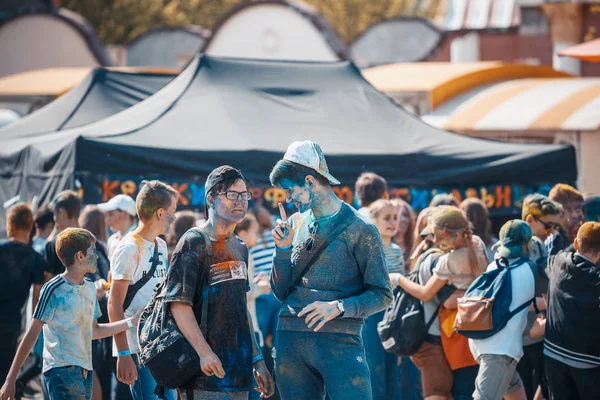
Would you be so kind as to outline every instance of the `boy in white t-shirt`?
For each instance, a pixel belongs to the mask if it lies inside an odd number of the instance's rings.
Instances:
[[[492,336],[486,339],[469,339],[469,345],[472,353],[480,366],[475,385],[474,400],[527,400],[522,380],[516,370],[517,364],[523,354],[522,334],[526,324],[528,308],[525,308],[510,319],[505,327]],[[504,225],[500,232],[500,246],[497,251],[496,258],[504,258],[508,260],[510,267],[512,290],[512,299],[509,310],[514,310],[534,297],[535,289],[534,275],[527,261],[529,244],[532,238],[531,228],[522,220],[511,220]],[[487,272],[499,268],[494,261],[488,267]]]
[[[94,283],[84,278],[86,273],[95,273],[97,266],[98,256],[95,249],[95,238],[88,230],[77,228],[67,228],[60,233],[56,241],[56,251],[57,255],[66,268],[66,272],[56,276],[44,285],[30,326],[16,354],[10,371],[0,392],[0,400],[15,399],[15,386],[17,375],[27,356],[32,349],[42,328],[44,333],[43,367],[44,381],[50,400],[81,399],[92,399],[92,340],[103,338],[134,328],[140,315],[108,324],[100,324],[95,320],[101,316]]]
[[[117,247],[111,260],[112,283],[108,303],[108,311],[111,322],[135,314],[147,305],[157,286],[165,280],[167,271],[168,253],[166,242],[157,236],[166,233],[174,220],[178,199],[178,192],[168,185],[158,181],[143,181],[136,199],[136,208],[140,223],[136,229],[123,237]],[[140,351],[137,332],[126,332],[128,333],[115,335],[113,345],[113,355],[117,358],[117,377],[120,381],[129,385],[134,400],[158,399],[154,393],[156,383],[148,369],[139,363],[137,355]],[[135,285],[151,271],[154,262],[156,264],[153,274],[135,293],[129,304],[125,304],[128,290],[131,294]],[[175,400],[176,396],[175,390],[165,390],[166,400]],[[154,259],[156,245],[157,260]]]

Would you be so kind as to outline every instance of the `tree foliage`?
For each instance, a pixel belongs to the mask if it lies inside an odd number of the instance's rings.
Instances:
[[[212,30],[221,18],[233,7],[249,0],[62,0],[61,5],[78,13],[85,17],[98,34],[101,40],[108,44],[125,44],[149,29],[156,27],[198,25]],[[402,16],[417,16],[433,18],[443,0],[305,0],[325,16],[345,41],[349,42],[373,23],[386,19]]]

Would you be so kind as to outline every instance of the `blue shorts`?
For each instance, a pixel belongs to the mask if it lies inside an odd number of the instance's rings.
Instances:
[[[87,400],[91,399],[92,393],[93,374],[91,370],[87,370],[78,366],[67,366],[61,367],[53,368],[44,373],[44,383],[50,400]]]

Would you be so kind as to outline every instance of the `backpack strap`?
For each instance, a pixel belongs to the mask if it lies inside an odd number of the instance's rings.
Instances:
[[[427,322],[426,325],[426,331],[428,332],[430,328],[438,316],[438,314],[443,302],[441,300],[433,314]],[[424,260],[429,256],[438,253],[443,253],[439,255],[442,256],[444,251],[436,247],[432,247],[422,254]],[[433,259],[430,267],[430,271],[433,275],[433,271],[437,265],[440,257],[436,257],[438,258]]]
[[[426,325],[426,331],[428,332],[433,323],[436,319],[438,316],[439,311],[442,305],[442,303],[439,303],[437,307],[433,314],[427,322]]]
[[[212,242],[208,234],[202,229],[198,229],[201,235],[205,237],[206,248],[205,250],[207,255],[208,265],[202,280],[202,298],[201,319],[199,327],[204,337],[206,337],[207,331],[208,308],[209,300],[210,285],[209,280],[209,269],[213,262]]]
[[[535,293],[533,298],[525,302],[518,307],[510,313],[510,315],[509,319],[516,315],[517,314],[524,309],[528,307],[530,303],[533,303],[536,312],[539,312],[535,300],[536,299],[535,295]],[[537,277],[538,269],[538,265],[528,259],[521,259],[527,263],[533,275],[534,281],[534,287],[535,285],[535,281],[539,278]]]
[[[281,300],[283,304],[291,294],[295,291],[297,286],[301,283],[302,279],[309,271],[319,258],[321,254],[325,251],[330,244],[358,218],[353,215],[347,215],[350,216],[334,228],[329,234],[327,238],[321,245],[313,255],[304,268],[294,281],[290,286]],[[344,203],[342,203],[342,215],[349,214]]]
[[[532,297],[534,298],[528,300],[524,303],[511,312],[510,313],[509,319],[513,317],[520,312],[528,307],[530,303],[535,302],[535,297]]]
[[[145,274],[136,282],[128,287],[125,298],[123,304],[123,310],[125,311],[130,305],[138,291],[144,286],[148,283],[153,276],[156,270],[157,266],[159,262],[158,251],[158,243],[156,238],[154,241],[154,251],[152,260],[152,264],[150,270]]]

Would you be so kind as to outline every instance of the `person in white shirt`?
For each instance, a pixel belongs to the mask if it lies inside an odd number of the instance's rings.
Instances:
[[[523,383],[516,369],[517,365],[523,354],[522,334],[527,322],[528,308],[525,308],[510,319],[505,327],[489,338],[483,339],[469,339],[470,350],[480,366],[475,385],[474,400],[526,400],[526,396]],[[512,299],[509,309],[514,310],[534,297],[535,291],[535,281],[533,273],[528,261],[528,250],[532,235],[531,229],[523,220],[513,220],[506,223],[500,231],[500,246],[497,251],[496,258],[504,258],[509,262],[512,291]],[[488,266],[487,272],[498,268],[497,263],[493,262]]]
[[[130,196],[123,194],[119,194],[105,203],[98,204],[98,206],[106,215],[105,220],[106,224],[114,233],[107,239],[107,252],[110,261],[121,239],[128,233],[134,230],[137,226],[136,222],[137,214],[135,201]]]
[[[135,315],[140,309],[145,307],[153,294],[156,287],[165,280],[167,271],[168,253],[166,242],[157,236],[167,233],[175,217],[178,200],[178,192],[168,185],[158,181],[143,181],[136,199],[136,210],[141,222],[137,228],[123,237],[114,252],[111,262],[112,280],[108,303],[108,313],[111,321],[121,320],[126,316]],[[117,357],[117,377],[120,381],[129,385],[134,400],[158,399],[154,393],[156,383],[147,368],[140,364],[137,356],[140,350],[136,331],[114,336],[113,355]],[[166,400],[175,400],[176,396],[175,390],[165,390]],[[143,279],[145,280],[144,286],[135,285]],[[133,291],[135,287],[139,288],[137,292]],[[151,278],[146,277],[152,272]],[[132,298],[131,293],[136,293]],[[129,304],[124,304],[129,300]]]

